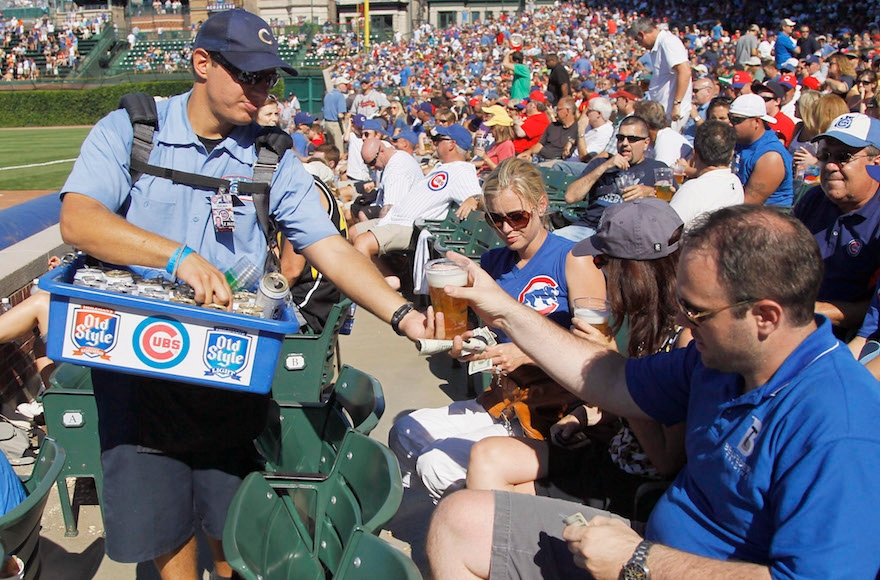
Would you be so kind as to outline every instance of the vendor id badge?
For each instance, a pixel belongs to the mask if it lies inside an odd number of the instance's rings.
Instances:
[[[235,220],[233,210],[233,197],[225,188],[221,188],[218,193],[211,196],[211,200],[212,216],[215,232],[234,232]]]

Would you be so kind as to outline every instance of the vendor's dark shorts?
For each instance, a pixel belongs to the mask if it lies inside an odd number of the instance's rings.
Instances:
[[[526,580],[592,578],[586,571],[575,566],[572,555],[562,537],[564,526],[562,518],[578,512],[582,513],[588,521],[596,515],[618,518],[629,524],[627,520],[609,512],[554,498],[538,497],[524,494],[495,491],[494,496],[494,521],[490,570],[490,579],[495,580],[513,578]]]
[[[210,538],[221,539],[229,505],[244,476],[258,468],[253,443],[245,447],[193,454],[168,455],[130,444],[118,445],[101,453],[104,475],[104,487],[102,498],[106,531],[106,553],[112,560],[131,563],[149,561],[179,547],[195,534],[198,525]]]

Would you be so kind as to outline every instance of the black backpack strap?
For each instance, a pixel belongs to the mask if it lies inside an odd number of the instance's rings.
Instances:
[[[266,236],[270,248],[266,258],[272,265],[279,266],[282,245],[278,242],[278,225],[269,212],[269,195],[273,175],[277,168],[279,161],[286,151],[292,149],[293,145],[292,138],[284,131],[276,127],[263,127],[255,140],[255,146],[257,154],[257,160],[254,166],[252,182],[238,184],[239,192],[252,194],[257,219]]]
[[[124,108],[128,113],[134,132],[134,138],[132,144],[130,170],[132,186],[144,172],[140,166],[145,166],[148,162],[153,145],[153,136],[159,125],[157,109],[155,101],[152,97],[143,92],[125,94],[119,101],[119,108]]]

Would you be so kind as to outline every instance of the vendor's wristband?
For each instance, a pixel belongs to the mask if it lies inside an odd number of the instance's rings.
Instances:
[[[165,269],[168,274],[172,274],[174,271],[178,261],[179,256],[181,252],[186,246],[182,245],[172,254],[167,263]]]
[[[195,251],[187,246],[183,246],[180,251],[179,255],[176,261],[172,274],[172,281],[177,280],[177,273],[181,264],[186,257]]]
[[[414,303],[408,302],[399,307],[393,314],[390,321],[390,324],[395,333],[401,336],[405,336],[405,332],[401,331],[399,326],[405,316],[415,309]]]

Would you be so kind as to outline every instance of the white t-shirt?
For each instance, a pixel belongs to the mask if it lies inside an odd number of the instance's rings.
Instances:
[[[686,138],[669,127],[659,130],[656,142],[652,144],[653,154],[653,158],[664,163],[669,167],[673,167],[677,160],[683,158],[687,159],[692,155],[693,148]]]
[[[675,86],[677,78],[673,71],[673,67],[680,64],[689,62],[687,50],[679,38],[666,30],[661,30],[650,52],[650,56],[653,70],[648,92],[649,99],[658,102],[663,105],[668,117],[671,113],[675,97]],[[689,111],[691,104],[692,87],[690,81],[679,108],[681,112]]]
[[[468,198],[479,194],[481,190],[474,165],[464,161],[456,161],[451,163],[439,163],[420,181],[415,184],[410,192],[401,203],[394,205],[388,213],[380,220],[379,225],[398,224],[396,225],[412,226],[417,218],[434,219],[442,219],[447,213],[451,203],[461,204]]]
[[[673,196],[670,205],[678,214],[685,225],[685,229],[689,229],[691,222],[699,215],[725,207],[744,203],[744,192],[740,179],[727,168],[710,171],[695,179],[686,181]]]
[[[608,145],[610,140],[614,134],[614,126],[612,122],[608,122],[597,128],[592,128],[585,133],[585,140],[586,148],[588,153],[597,154],[605,150]],[[615,149],[616,152],[616,144]]]
[[[382,206],[387,205],[397,205],[405,199],[413,189],[414,185],[425,177],[419,164],[412,155],[403,151],[398,151],[392,155],[382,173],[376,205]]]
[[[357,181],[367,181],[371,179],[370,172],[362,158],[361,153],[363,144],[363,140],[353,132],[349,134],[348,149],[348,162],[346,172],[349,179]]]

